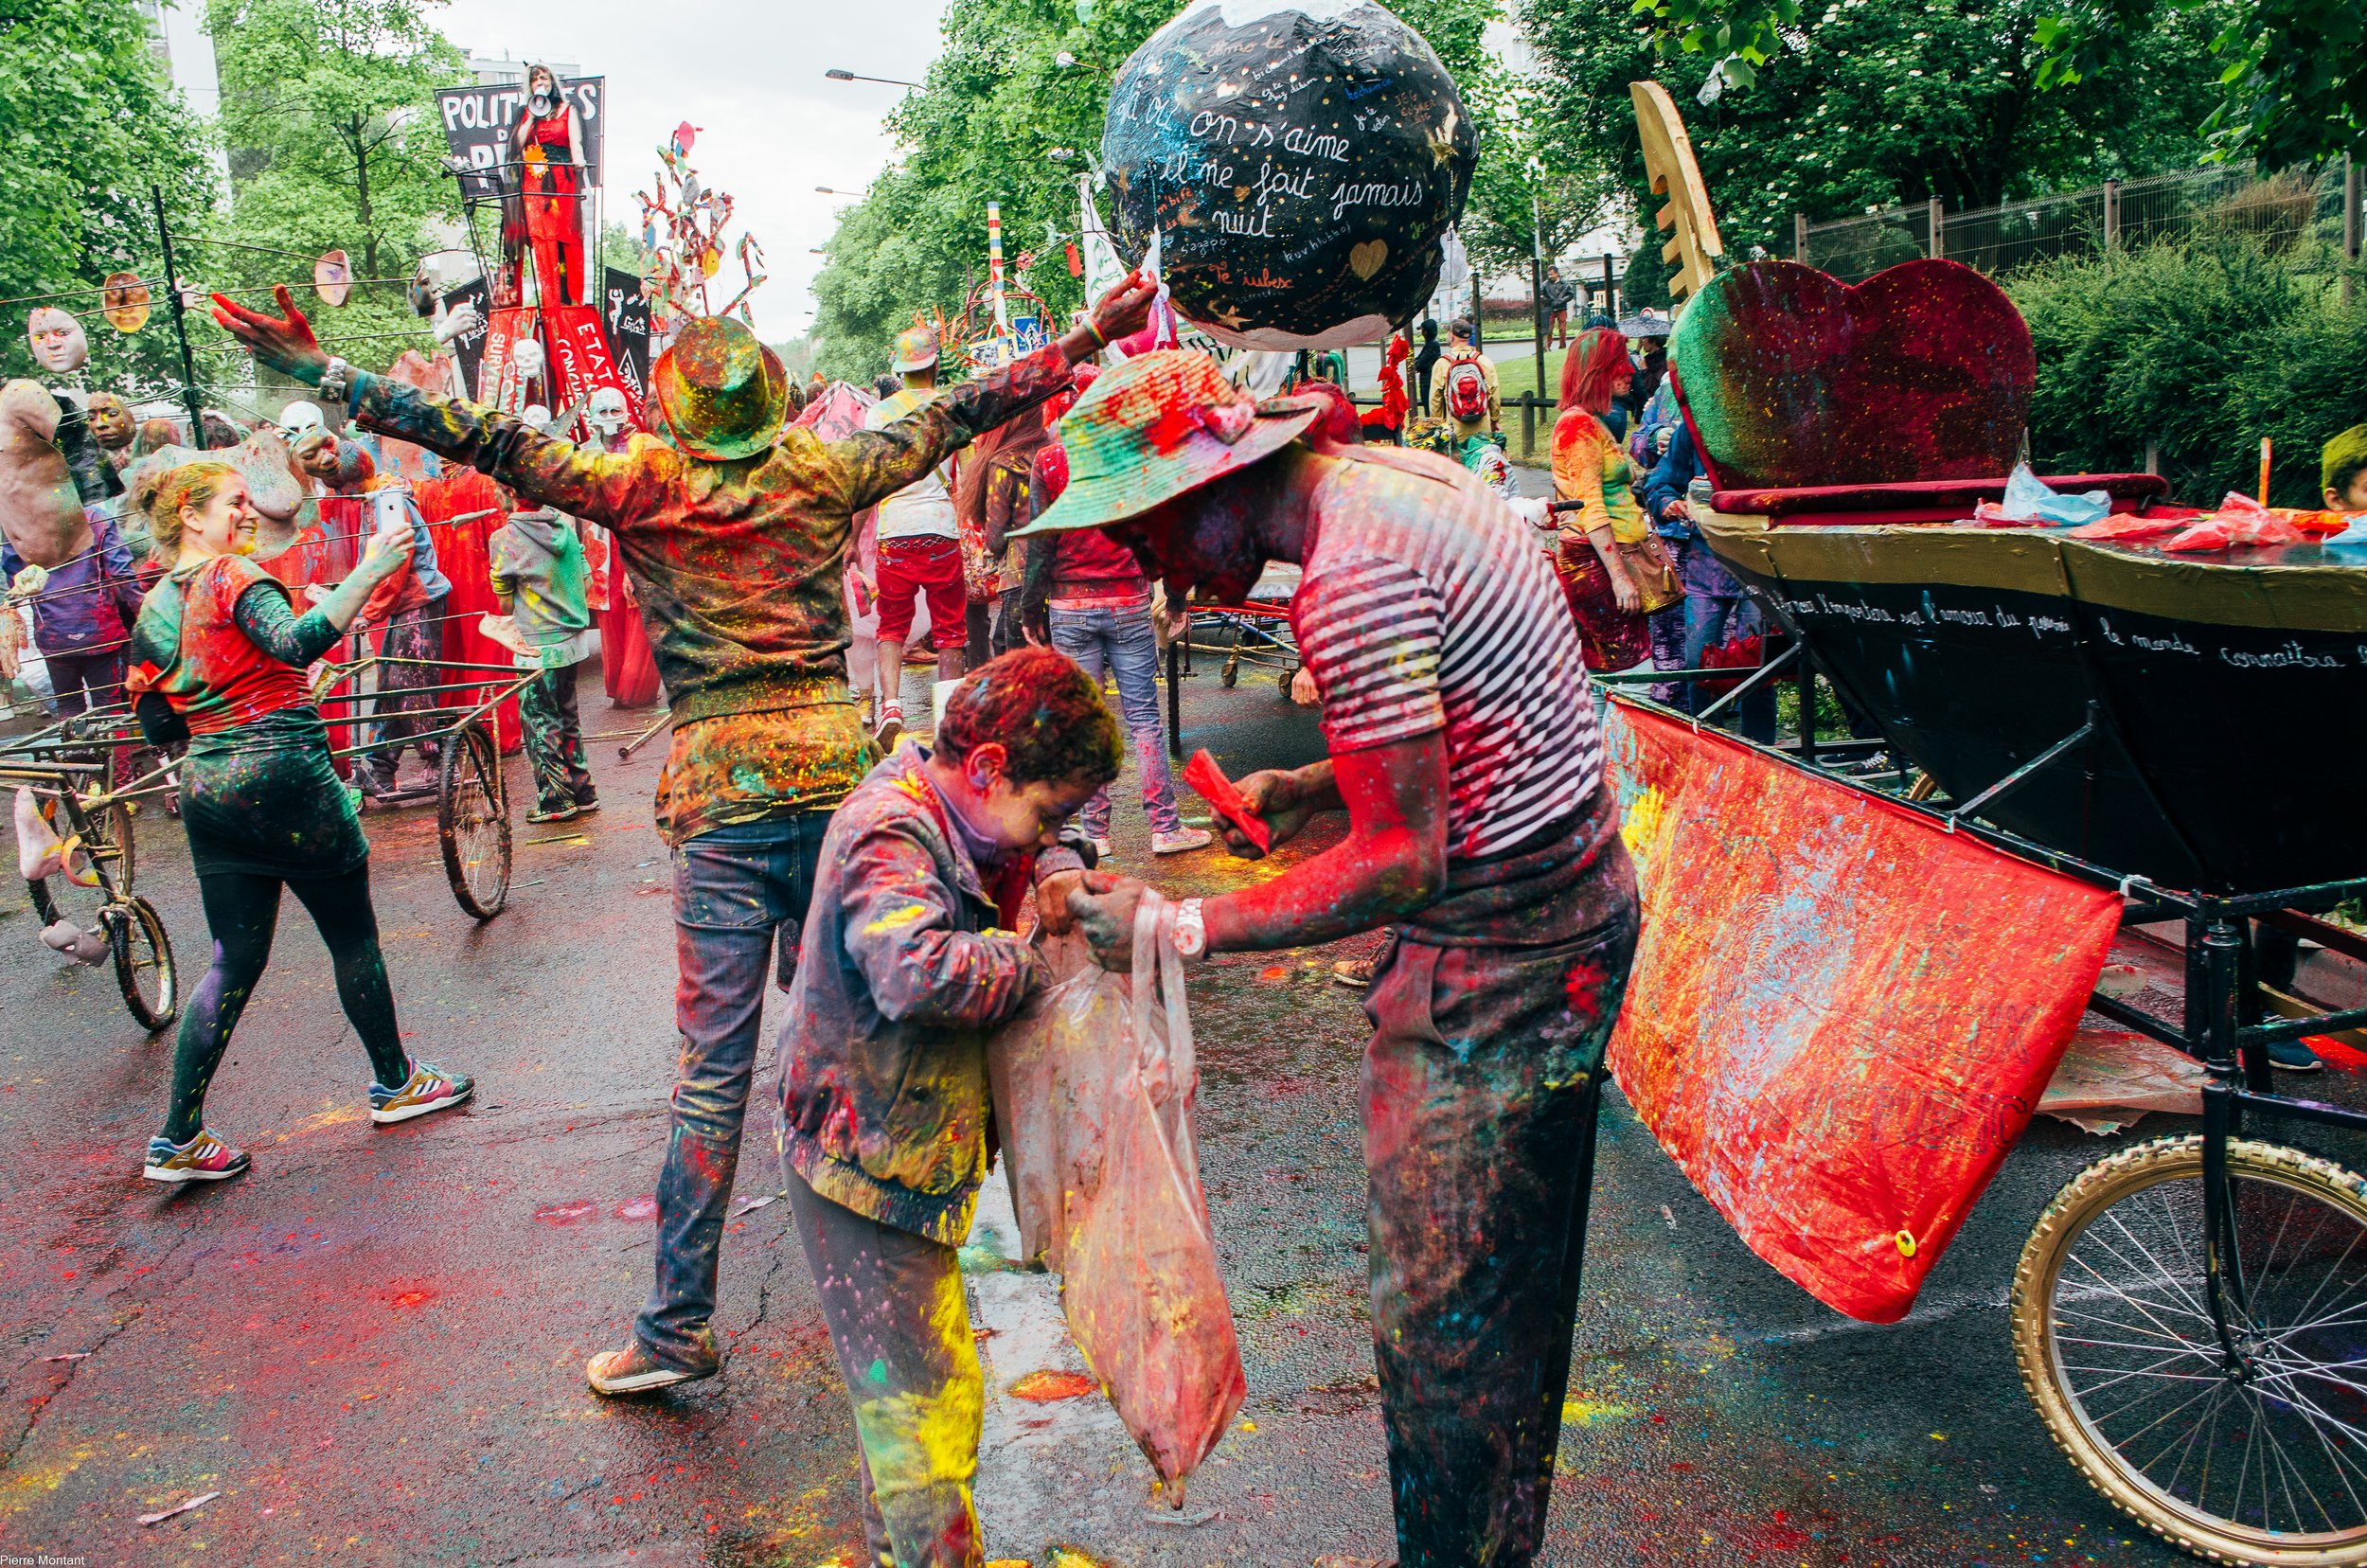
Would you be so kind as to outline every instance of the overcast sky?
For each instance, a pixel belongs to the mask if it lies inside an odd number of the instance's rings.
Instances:
[[[828,80],[823,72],[835,66],[870,76],[917,80],[939,50],[941,0],[572,0],[559,8],[541,0],[454,0],[434,16],[446,36],[473,55],[553,59],[608,78],[605,215],[637,228],[640,211],[632,195],[655,178],[654,148],[684,119],[702,129],[690,160],[707,185],[735,196],[732,245],[743,223],[765,249],[770,279],[752,298],[759,332],[768,341],[784,341],[810,326],[810,280],[823,258],[809,253],[832,232],[841,199],[816,193],[817,185],[859,193],[895,152],[881,122],[902,95],[897,86]],[[729,251],[718,282],[729,285],[718,304],[740,284],[739,263]]]

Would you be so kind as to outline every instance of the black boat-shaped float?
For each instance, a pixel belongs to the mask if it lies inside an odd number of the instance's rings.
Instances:
[[[2245,892],[2367,876],[2367,821],[2329,793],[2367,762],[2367,543],[2296,543],[2174,556],[2156,544],[2077,539],[2060,527],[1968,526],[1978,502],[2000,498],[2022,440],[2034,365],[2027,330],[2003,294],[1969,268],[1923,260],[1879,274],[1853,289],[1794,262],[1757,263],[1721,275],[1687,309],[1671,345],[1688,420],[1710,471],[1712,497],[1698,518],[1709,544],[1889,745],[1957,801],[1970,800],[2097,720],[2088,738],[1979,813],[2021,837],[2167,886]],[[2106,490],[2116,513],[2161,510],[2165,485],[2152,474],[2050,477],[2059,491]]]

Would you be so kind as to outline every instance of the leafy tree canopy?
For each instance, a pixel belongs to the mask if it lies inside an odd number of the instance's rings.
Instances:
[[[355,276],[360,281],[342,309],[307,304],[325,343],[359,363],[386,364],[407,347],[433,348],[433,341],[408,305],[403,285],[422,254],[443,247],[460,215],[456,185],[440,167],[445,146],[433,98],[436,89],[465,79],[463,57],[429,21],[436,0],[209,0],[208,26],[215,38],[222,88],[222,129],[234,176],[231,212],[204,251],[206,277],[235,280],[259,300],[271,281],[311,281],[310,258],[334,247],[347,251]]]
[[[2055,0],[1827,0],[1786,28],[1755,70],[1720,52],[1732,42],[1711,32],[1700,51],[1669,50],[1665,22],[1637,9],[1601,5],[1559,6],[1530,0],[1523,18],[1546,73],[1541,114],[1573,161],[1613,169],[1637,213],[1650,212],[1628,83],[1657,76],[1680,103],[1729,254],[1744,257],[1753,244],[1788,256],[1795,211],[1817,221],[1935,197],[1954,210],[2193,163],[2204,149],[2197,125],[2219,70],[2209,50],[2229,1],[2180,11],[2131,42],[2131,66],[2041,94],[2035,87],[2049,57],[2043,38]],[[1701,92],[1716,71],[1740,84]]]
[[[0,13],[0,298],[95,290],[108,274],[125,270],[160,280],[163,269],[150,187],[161,187],[169,218],[178,228],[195,223],[213,197],[213,176],[205,131],[175,94],[151,45],[150,25],[135,0],[11,0]],[[89,384],[160,390],[180,377],[160,283],[152,291],[159,303],[147,329],[128,337],[116,332],[99,314],[97,293],[75,293],[55,302],[82,317],[92,348]],[[0,334],[0,376],[37,375],[22,330],[28,304],[8,306]]]
[[[2367,151],[2367,11],[2357,0],[2058,0],[2043,9],[2030,41],[2041,54],[2033,85],[2042,88],[2076,87],[2103,77],[2141,76],[2146,67],[2145,41],[2187,19],[2206,20],[2218,67],[2216,82],[2199,103],[2216,103],[2205,123],[2216,157],[2256,159],[2271,168]],[[1746,89],[1786,49],[1795,29],[1813,14],[1816,0],[1636,0],[1636,9],[1651,17],[1662,50],[1717,62],[1729,82]]]
[[[968,287],[986,275],[986,202],[1000,202],[1007,265],[1061,319],[1080,302],[1081,286],[1068,273],[1062,241],[1077,227],[1077,177],[1098,151],[1110,81],[1134,49],[1177,11],[1176,0],[952,0],[943,18],[946,49],[888,121],[908,152],[845,213],[815,284],[817,363],[828,376],[865,382],[885,365],[888,345],[919,310],[957,314]],[[1468,83],[1482,72],[1482,33],[1498,9],[1494,0],[1399,0],[1392,9],[1425,37],[1458,81]],[[1032,251],[1035,264],[1022,273],[1015,263]],[[1483,170],[1493,152],[1483,141]]]

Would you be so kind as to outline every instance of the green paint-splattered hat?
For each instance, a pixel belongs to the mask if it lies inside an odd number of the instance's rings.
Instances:
[[[651,378],[660,432],[686,455],[712,461],[739,460],[766,451],[779,435],[788,415],[788,377],[780,358],[741,323],[723,317],[706,317],[692,320],[658,362]]]
[[[1270,455],[1304,433],[1324,412],[1321,403],[1294,399],[1257,403],[1228,383],[1212,358],[1192,350],[1166,350],[1140,355],[1101,375],[1056,428],[1068,458],[1070,480],[1061,497],[1029,526],[1010,531],[1009,538],[1101,526],[1142,514],[1175,497]]]

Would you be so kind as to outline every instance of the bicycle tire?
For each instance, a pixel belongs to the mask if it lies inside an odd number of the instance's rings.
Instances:
[[[491,919],[505,907],[511,876],[512,841],[506,789],[491,737],[482,724],[472,724],[446,737],[438,765],[438,835],[448,881],[462,910],[480,921]]]
[[[2246,1271],[2248,1299],[2226,1309],[2245,1351],[2246,1376],[2230,1374],[2210,1321],[2201,1262],[2202,1137],[2189,1134],[2140,1144],[2087,1167],[2058,1192],[2034,1226],[2016,1272],[2009,1314],[2017,1363],[2038,1415],[2069,1462],[2116,1507],[2166,1541],[2205,1559],[2271,1568],[2348,1568],[2367,1560],[2367,1435],[2357,1417],[2367,1415],[2367,1389],[2341,1376],[2352,1361],[2311,1362],[2308,1347],[2335,1339],[2353,1348],[2352,1287],[2367,1293],[2367,1178],[2302,1150],[2253,1140],[2229,1140],[2227,1153],[2234,1211],[2232,1256]],[[2332,1271],[2345,1281],[2330,1319],[2276,1326],[2277,1259],[2305,1203],[2311,1211],[2305,1235],[2292,1241],[2293,1263],[2349,1238]],[[2301,1523],[2296,1480],[2325,1528],[2278,1528],[2276,1489]],[[2308,1484],[2312,1471],[2340,1479],[2340,1523]],[[2228,1415],[2226,1444],[2244,1443],[2229,1502],[2219,1422]],[[2244,1515],[2254,1446],[2262,1456],[2257,1521]],[[2127,1273],[2137,1293],[2118,1287],[2106,1272],[2142,1257]],[[2180,1402],[2140,1429],[2154,1399]],[[2204,1405],[2162,1439],[2159,1429],[2200,1402]],[[2272,1232],[2268,1218],[2281,1195],[2287,1210]],[[2121,1363],[2088,1367],[2067,1357],[2112,1362],[2117,1347]],[[2313,1434],[2320,1452],[2286,1439]],[[2116,1323],[2119,1302],[2135,1310]]]
[[[110,949],[120,993],[133,1015],[151,1035],[174,1022],[178,1012],[177,970],[168,933],[158,914],[143,896],[129,895],[122,905],[111,909],[106,919]],[[154,998],[143,989],[141,977],[143,971],[153,971]],[[143,945],[151,956],[143,962],[138,953]]]

